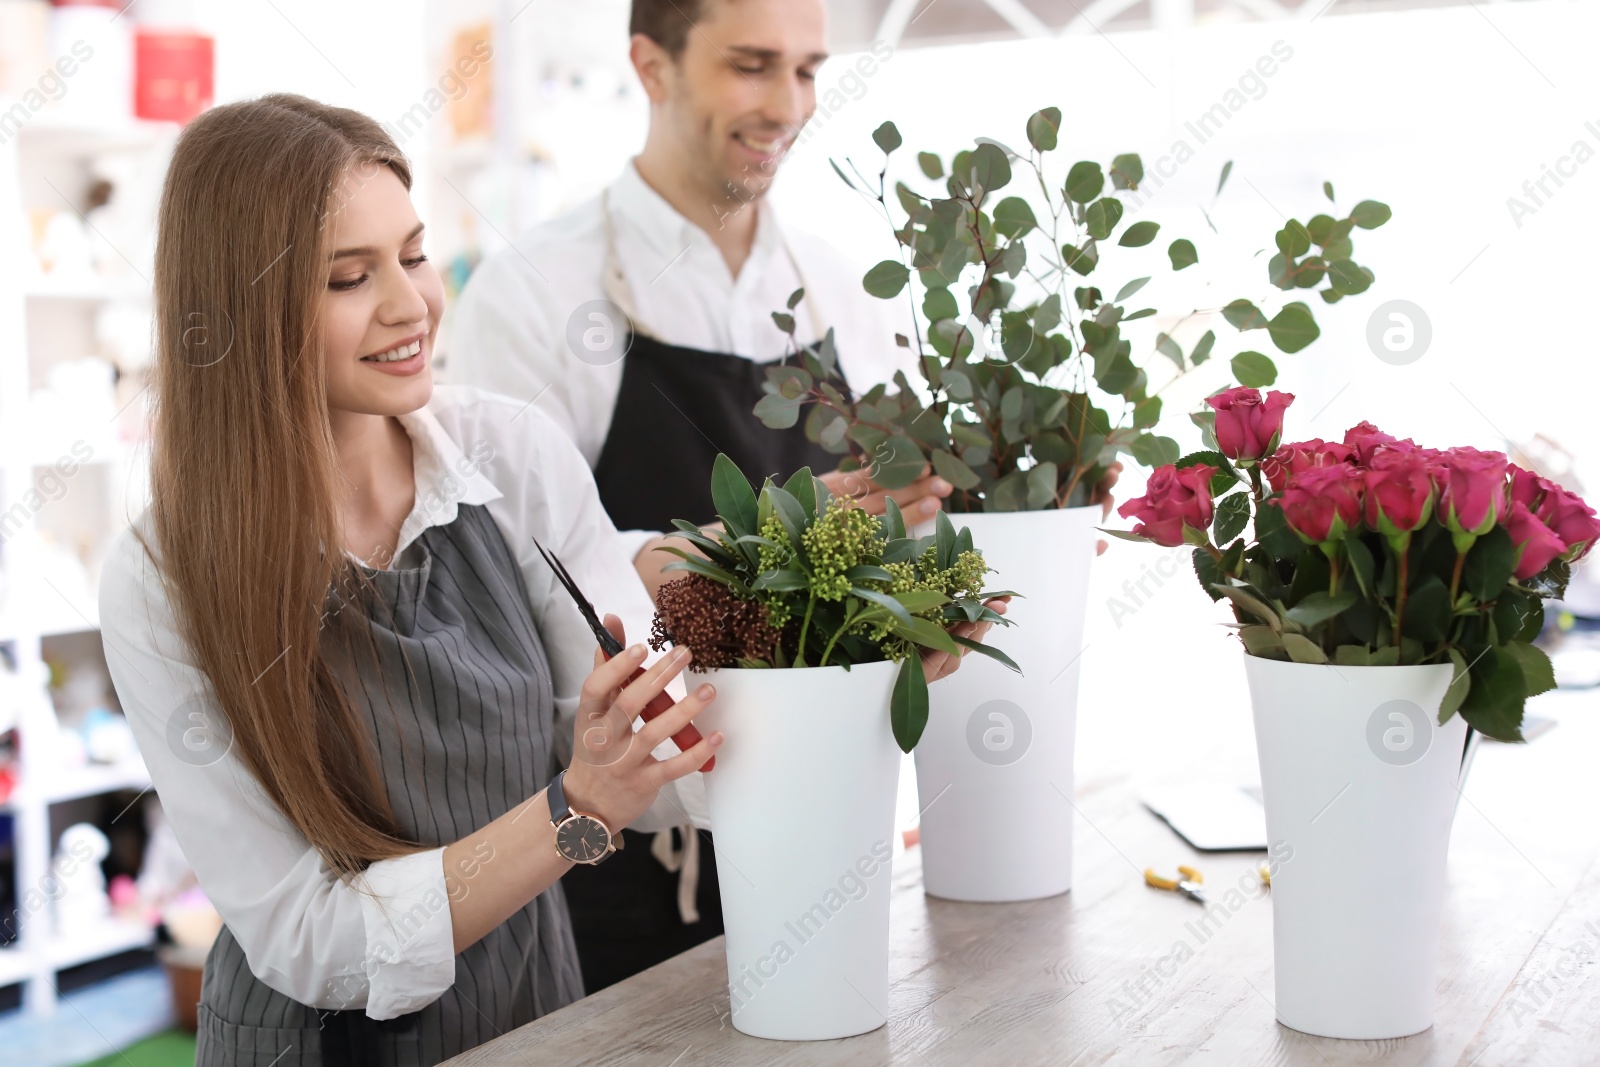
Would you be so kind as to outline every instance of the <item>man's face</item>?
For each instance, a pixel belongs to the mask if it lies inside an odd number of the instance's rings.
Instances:
[[[675,140],[684,148],[681,158],[711,195],[748,200],[763,193],[783,157],[816,108],[815,73],[826,58],[827,17],[823,0],[708,0],[701,20],[690,30],[685,48],[665,72],[661,108]]]

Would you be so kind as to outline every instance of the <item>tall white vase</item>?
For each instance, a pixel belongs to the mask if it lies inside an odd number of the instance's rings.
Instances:
[[[876,1029],[887,1021],[890,866],[900,753],[892,735],[889,706],[898,664],[883,662],[852,666],[797,669],[724,669],[693,677],[691,688],[703,678],[717,688],[717,699],[695,720],[702,733],[721,730],[726,739],[705,779],[724,916],[732,1025],[739,1031],[757,1037],[792,1040],[838,1039]]]
[[[929,723],[915,751],[925,891],[933,896],[966,901],[999,902],[1042,898],[1069,891],[1072,883],[1074,756],[1077,690],[1089,579],[1101,509],[1095,506],[1035,512],[951,515],[956,528],[968,528],[991,569],[988,586],[1022,593],[1007,609],[1016,626],[991,629],[987,642],[1006,652],[1024,671],[1020,676],[986,657],[969,653],[957,674],[931,685]]]
[[[1353,667],[1298,664],[1245,655],[1253,708],[1267,829],[1277,867],[1272,878],[1276,1019],[1309,1035],[1374,1040],[1404,1037],[1433,1025],[1439,937],[1449,837],[1456,804],[1467,728],[1459,714],[1439,727],[1437,712],[1452,677],[1451,665]]]

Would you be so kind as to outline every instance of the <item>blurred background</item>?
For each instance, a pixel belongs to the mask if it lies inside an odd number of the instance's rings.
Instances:
[[[627,0],[137,0],[132,5],[0,0],[0,1061],[44,1064],[193,1062],[182,1026],[216,922],[168,831],[110,687],[96,628],[94,591],[105,550],[143,503],[153,217],[166,162],[183,122],[213,104],[285,89],[362,110],[385,123],[417,166],[416,200],[453,295],[481,259],[527,228],[597,193],[642,145],[648,113],[626,56]],[[1600,69],[1593,61],[1600,6],[1580,0],[1306,0],[834,0],[832,58],[819,75],[819,109],[772,191],[790,225],[824,234],[862,270],[897,251],[881,215],[835,176],[829,160],[881,167],[870,131],[892,118],[906,138],[890,174],[916,184],[913,149],[949,155],[981,136],[1022,145],[1026,118],[1042,106],[1063,110],[1058,166],[1136,151],[1155,174],[1130,210],[1162,223],[1164,240],[1144,250],[1109,250],[1104,268],[1131,278],[1169,237],[1190,236],[1210,272],[1146,290],[1163,307],[1213,308],[1221,295],[1267,294],[1266,259],[1282,221],[1328,209],[1322,183],[1331,183],[1339,210],[1367,198],[1389,203],[1394,220],[1362,238],[1359,260],[1377,274],[1371,292],[1316,312],[1325,337],[1304,354],[1278,357],[1280,388],[1296,394],[1287,433],[1335,439],[1361,419],[1428,445],[1510,450],[1577,490],[1600,476],[1590,311],[1600,204]],[[1078,766],[1080,792],[1113,775],[1254,774],[1243,680],[1216,608],[1190,584],[1186,559],[1151,579],[1155,555],[1115,541],[1097,565],[1082,663]],[[1566,687],[1600,683],[1581,584],[1559,617],[1569,643],[1556,665]],[[1164,431],[1191,451],[1199,436],[1185,415],[1227,379],[1221,358],[1168,387]],[[1409,334],[1400,354],[1372,340],[1397,325]],[[1117,497],[1139,494],[1144,473],[1129,469]],[[1183,326],[1186,346],[1209,326],[1203,314]],[[1249,347],[1224,328],[1218,356]],[[458,59],[487,56],[471,78],[458,75]],[[1171,321],[1148,320],[1145,350]]]

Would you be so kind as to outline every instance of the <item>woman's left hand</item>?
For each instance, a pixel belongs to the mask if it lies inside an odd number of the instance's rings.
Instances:
[[[971,649],[962,648],[960,656],[941,651],[927,651],[923,657],[923,666],[926,679],[930,683],[954,673],[960,666],[962,657]],[[981,641],[994,624],[990,622],[962,623],[949,628],[950,633],[976,641]],[[986,601],[984,605],[1000,615],[1005,615],[1011,597],[997,597]]]

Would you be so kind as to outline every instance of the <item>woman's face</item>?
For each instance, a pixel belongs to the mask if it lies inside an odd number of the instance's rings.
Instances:
[[[320,317],[326,362],[328,404],[333,411],[392,416],[416,411],[431,397],[434,344],[444,305],[443,282],[423,252],[423,229],[404,184],[386,165],[360,164],[348,168],[328,207],[325,225],[330,229],[332,254]]]

